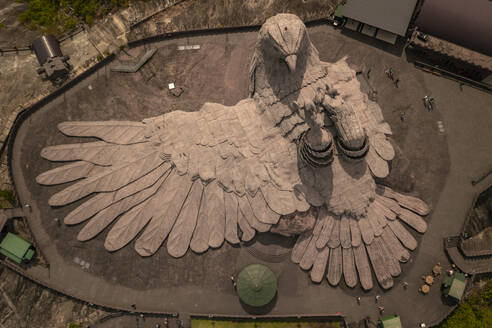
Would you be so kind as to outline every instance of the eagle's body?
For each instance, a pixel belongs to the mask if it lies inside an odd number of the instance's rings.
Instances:
[[[83,179],[53,196],[49,201],[52,206],[66,205],[93,193],[98,193],[67,215],[64,223],[75,224],[89,220],[77,236],[79,240],[90,240],[117,219],[106,239],[105,247],[112,252],[128,244],[143,230],[135,242],[135,249],[142,257],[154,254],[165,241],[169,254],[175,257],[183,256],[189,248],[200,254],[210,247],[220,247],[225,240],[233,244],[252,239],[256,232],[267,232],[282,217],[313,210],[318,214],[315,228],[300,235],[292,254],[292,260],[311,273],[312,281],[320,282],[328,266],[327,279],[332,284],[337,286],[343,273],[347,286],[354,287],[359,279],[364,289],[372,288],[370,261],[380,284],[386,289],[392,286],[392,277],[400,273],[399,261],[406,261],[417,244],[415,240],[398,221],[397,216],[422,233],[427,226],[420,216],[428,213],[428,207],[419,199],[398,194],[387,188],[376,186],[373,176],[384,177],[389,173],[387,162],[394,157],[394,151],[386,136],[392,132],[384,121],[379,107],[362,94],[354,72],[344,60],[333,64],[321,62],[303,24],[296,16],[284,14],[269,19],[261,29],[250,72],[250,97],[233,106],[207,103],[197,113],[177,111],[138,122],[64,122],[58,128],[67,135],[99,137],[100,142],[46,147],[41,156],[54,161],[77,161],[37,176],[40,184],[55,184]]]

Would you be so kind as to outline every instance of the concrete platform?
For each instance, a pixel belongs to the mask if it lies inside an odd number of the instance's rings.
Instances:
[[[54,101],[31,115],[21,126],[14,142],[11,160],[12,174],[20,202],[33,206],[28,222],[38,244],[50,263],[49,279],[43,275],[43,280],[65,293],[88,302],[130,310],[134,304],[137,311],[232,314],[244,315],[252,312],[239,302],[229,278],[248,263],[266,263],[277,276],[279,287],[277,298],[267,309],[252,314],[324,314],[342,312],[350,322],[369,316],[378,318],[378,306],[385,306],[385,314],[398,313],[404,326],[416,326],[418,322],[437,323],[452,309],[441,301],[437,282],[425,296],[418,293],[422,276],[429,273],[436,262],[440,261],[445,271],[449,266],[442,244],[442,237],[459,233],[474,194],[474,187],[469,183],[492,163],[490,122],[492,118],[492,96],[466,87],[461,92],[457,83],[418,71],[406,60],[362,42],[345,37],[328,25],[309,29],[313,43],[318,47],[322,61],[333,61],[349,54],[349,62],[371,70],[369,81],[378,93],[378,99],[386,119],[393,127],[395,143],[404,151],[393,163],[394,172],[386,182],[398,189],[418,195],[435,208],[428,218],[429,230],[419,241],[419,246],[408,263],[402,266],[402,275],[395,279],[395,287],[385,292],[376,286],[369,292],[363,292],[361,288],[332,287],[324,280],[320,285],[311,283],[308,275],[287,258],[281,262],[267,263],[256,258],[243,247],[233,247],[228,244],[199,256],[190,252],[182,259],[173,259],[162,250],[149,258],[139,258],[130,245],[115,253],[109,253],[102,247],[105,233],[86,243],[77,242],[75,237],[82,226],[58,226],[54,219],[63,217],[78,204],[50,209],[46,200],[63,186],[45,187],[36,184],[33,177],[54,166],[39,156],[41,148],[50,145],[81,141],[74,138],[68,139],[56,130],[56,124],[66,120],[106,120],[111,119],[138,120],[176,109],[197,111],[206,100],[230,105],[247,96],[247,71],[257,33],[240,33],[176,39],[151,44],[159,50],[139,72],[129,75],[114,73],[106,66]],[[437,109],[430,113],[422,105],[422,96],[429,94],[436,98]],[[384,71],[392,66],[399,74],[399,88],[386,78]],[[171,81],[184,89],[184,93],[178,98],[168,93],[167,86]],[[200,50],[177,51],[177,47],[184,44],[201,44]],[[130,50],[135,55],[145,52],[145,46]],[[444,134],[438,131],[437,121],[442,121],[445,129]],[[382,295],[380,302],[375,304],[375,295]],[[406,290],[401,286],[404,281],[409,284]],[[357,296],[362,297],[360,306],[356,301]],[[90,266],[80,265],[81,260]],[[480,183],[491,183],[489,179]]]

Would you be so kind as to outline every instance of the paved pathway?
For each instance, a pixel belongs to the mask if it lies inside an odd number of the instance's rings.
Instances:
[[[465,216],[473,198],[476,189],[469,182],[489,167],[492,162],[491,142],[492,96],[477,90],[465,87],[461,93],[457,83],[413,70],[410,64],[389,54],[340,35],[328,26],[320,26],[310,31],[321,41],[325,35],[334,40],[339,40],[340,44],[333,44],[342,54],[349,46],[366,55],[376,54],[384,60],[396,62],[420,78],[423,87],[436,99],[448,142],[451,165],[444,187],[431,215],[431,223],[411,261],[402,267],[403,275],[396,279],[394,288],[384,293],[377,287],[365,294],[358,286],[354,289],[329,287],[325,280],[321,285],[311,284],[308,275],[288,260],[280,263],[268,264],[278,277],[279,287],[278,296],[269,314],[321,314],[341,312],[347,315],[348,321],[354,321],[368,315],[378,318],[378,306],[385,306],[385,314],[398,313],[406,327],[414,327],[420,321],[435,322],[451,309],[441,303],[438,285],[434,286],[426,297],[417,292],[418,286],[422,283],[421,276],[429,273],[436,261],[440,261],[445,269],[449,265],[442,247],[442,237],[459,233]],[[220,290],[188,284],[148,290],[137,290],[104,280],[72,263],[65,262],[38,219],[40,214],[35,200],[38,196],[32,194],[26,186],[21,167],[28,164],[20,161],[25,136],[30,130],[27,122],[17,136],[13,151],[12,172],[21,204],[32,204],[33,216],[28,220],[40,247],[51,262],[48,283],[78,298],[92,302],[130,310],[132,304],[136,304],[137,310],[191,313],[248,314],[237,298],[230,281],[223,281],[224,287]],[[236,248],[235,253],[235,262],[226,264],[231,272],[236,272],[249,263],[260,262],[243,248]],[[211,42],[242,43],[245,35],[236,34],[229,36],[199,37],[189,40],[190,44]],[[94,76],[81,83],[80,88],[86,88]],[[383,295],[379,305],[374,302],[376,294]],[[47,106],[34,115],[47,115]],[[406,291],[401,286],[402,281],[407,281],[409,285]],[[253,42],[255,38],[247,37],[246,44]],[[361,304],[357,305],[356,298],[361,295]],[[490,177],[480,184],[486,184],[492,181]],[[413,143],[402,147],[419,147]],[[436,115],[429,115],[428,120],[434,120]],[[420,128],[409,123],[412,130]],[[410,130],[409,135],[419,133]],[[165,46],[164,41],[157,46]],[[424,108],[421,115],[426,115]]]

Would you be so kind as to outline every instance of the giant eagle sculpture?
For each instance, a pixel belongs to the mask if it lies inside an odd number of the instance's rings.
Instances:
[[[168,253],[178,259],[190,249],[198,254],[220,246],[226,241],[233,244],[252,240],[256,233],[267,232],[280,221],[310,210],[316,217],[315,227],[301,233],[292,251],[291,260],[310,272],[313,282],[320,282],[325,275],[330,284],[338,286],[343,276],[347,286],[354,287],[359,280],[365,290],[373,288],[371,267],[382,288],[392,288],[393,278],[401,273],[400,263],[408,260],[417,243],[406,225],[423,234],[428,226],[422,217],[431,211],[421,199],[398,193],[387,187],[375,183],[374,177],[383,178],[389,174],[388,163],[396,154],[387,137],[392,133],[378,105],[361,92],[355,73],[343,59],[335,63],[322,62],[301,20],[293,14],[280,14],[267,20],[260,31],[249,73],[249,97],[232,106],[206,102],[198,112],[176,111],[141,121],[63,122],[57,126],[66,136],[95,137],[101,141],[45,147],[41,153],[45,160],[71,162],[41,174],[36,178],[39,184],[48,185],[75,182],[49,199],[50,206],[61,206],[85,199],[63,219],[67,225],[86,223],[76,237],[82,241],[90,240],[114,222],[105,239],[105,249],[115,251],[134,241],[134,249],[142,256],[151,256],[165,243]]]

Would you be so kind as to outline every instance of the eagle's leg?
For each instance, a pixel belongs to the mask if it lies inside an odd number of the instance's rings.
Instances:
[[[301,135],[298,146],[298,152],[300,157],[304,162],[312,167],[322,167],[330,165],[332,163],[334,154],[334,145],[332,135],[323,128],[315,129],[317,128],[312,128],[302,135]]]
[[[347,159],[354,160],[361,160],[367,154],[369,147],[367,136],[361,124],[354,108],[350,105],[344,102],[340,96],[333,98],[325,96],[322,103],[322,107],[327,111],[332,122],[334,123],[337,135],[335,139],[339,150],[344,154]]]

